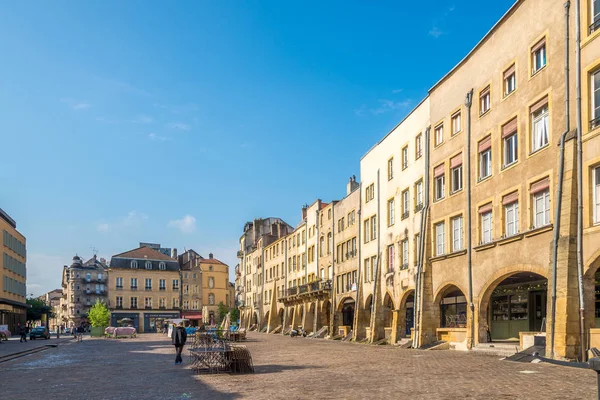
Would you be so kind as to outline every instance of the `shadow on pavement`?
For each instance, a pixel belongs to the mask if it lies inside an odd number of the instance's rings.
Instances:
[[[266,374],[282,372],[288,370],[314,369],[318,369],[323,367],[311,365],[280,365],[272,364],[270,365],[263,365],[255,366],[255,374]]]

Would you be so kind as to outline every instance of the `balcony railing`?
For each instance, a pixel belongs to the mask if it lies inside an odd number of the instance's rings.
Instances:
[[[123,306],[122,305],[118,305],[114,308],[119,309],[123,309]]]
[[[594,32],[600,28],[600,18],[598,19],[596,19],[589,27],[589,32],[590,34]]]
[[[146,309],[152,309],[152,306],[150,306],[146,305],[145,308]]]
[[[133,290],[137,290],[137,286],[131,286],[130,289]]]
[[[123,286],[121,285],[119,285],[117,286],[116,287],[117,290],[122,290],[123,288]]]
[[[166,289],[166,287],[159,287],[160,292],[161,291],[165,291]]]
[[[403,220],[409,217],[409,211],[406,211],[402,213],[401,219]]]
[[[239,250],[238,252],[237,250],[237,257],[239,258],[243,258],[243,253],[244,255],[243,251]]]
[[[177,286],[173,286],[172,289],[175,290],[179,290],[179,287]]]
[[[422,210],[423,208],[423,203],[418,203],[415,208],[415,213],[416,213]]]
[[[319,280],[310,283],[287,289],[286,292],[287,297],[308,294],[317,292],[325,290],[331,290],[332,284],[331,280]]]
[[[152,287],[150,286],[146,286],[145,289],[147,291],[151,291],[152,289]]]
[[[131,307],[129,308],[133,309],[137,309],[138,308],[137,305],[131,305]]]

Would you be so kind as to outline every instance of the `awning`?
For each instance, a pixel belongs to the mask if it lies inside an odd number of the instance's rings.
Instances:
[[[183,318],[191,320],[201,320],[202,318],[202,312],[186,312],[182,313],[182,318]]]

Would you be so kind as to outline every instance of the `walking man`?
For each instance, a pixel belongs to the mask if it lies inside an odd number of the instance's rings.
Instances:
[[[27,341],[26,332],[25,328],[19,323],[18,325],[18,329],[20,336],[20,342],[25,342]]]
[[[172,334],[172,342],[175,347],[176,351],[176,355],[175,364],[182,364],[183,360],[181,355],[182,351],[187,339],[187,334],[182,322],[181,321],[177,327],[174,330]]]
[[[82,341],[82,337],[84,330],[84,329],[83,325],[80,325],[77,329],[77,341],[80,342]]]

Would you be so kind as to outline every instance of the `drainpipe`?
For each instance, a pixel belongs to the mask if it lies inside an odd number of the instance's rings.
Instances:
[[[466,223],[467,229],[467,252],[468,274],[469,308],[470,306],[470,342],[468,346],[469,349],[473,348],[475,337],[473,292],[472,273],[472,234],[471,225],[472,213],[471,206],[472,204],[471,191],[471,112],[473,90],[472,88],[466,95],[465,104],[467,108],[467,121],[466,144],[466,154],[465,158],[466,164],[466,186],[467,200],[467,219]]]
[[[425,138],[423,146],[425,150],[424,180],[423,184],[424,188],[423,203],[424,201],[420,225],[419,250],[419,256],[415,284],[415,292],[413,308],[413,314],[414,334],[412,347],[416,348],[420,347],[420,333],[421,327],[420,322],[423,279],[423,269],[425,254],[425,249],[427,226],[427,221],[429,209],[429,144],[430,126],[425,129]]]
[[[320,248],[320,234],[319,225],[321,221],[320,222],[319,217],[321,206],[320,201],[318,201],[317,206],[317,210],[315,211],[316,217],[316,235],[315,256],[316,266],[317,276],[318,274],[319,268]]]
[[[381,224],[380,215],[381,217],[380,208],[380,171],[378,168],[377,173],[377,216],[375,220],[377,224],[377,248],[376,265],[374,273],[374,281],[372,298],[371,307],[371,317],[370,325],[372,325],[371,336],[370,340],[372,340],[375,332],[375,326],[371,322],[375,319],[374,310],[375,312],[376,293],[378,286],[380,263],[380,228]]]
[[[580,319],[581,361],[585,362],[587,353],[585,343],[585,310],[583,288],[583,256],[582,252],[583,248],[582,238],[583,224],[582,218],[583,198],[583,193],[582,186],[583,182],[582,173],[582,125],[581,102],[581,29],[580,0],[576,0],[575,20],[576,24],[576,114],[577,136],[577,187],[578,191],[577,202],[577,262],[579,291]]]
[[[550,348],[550,358],[554,358],[556,304],[557,288],[557,264],[558,242],[560,234],[560,229],[564,172],[564,146],[566,136],[570,130],[569,93],[569,16],[570,0],[564,4],[565,10],[565,126],[565,130],[560,139],[560,149],[557,192],[554,230],[553,247],[552,283],[551,306],[551,325]]]

